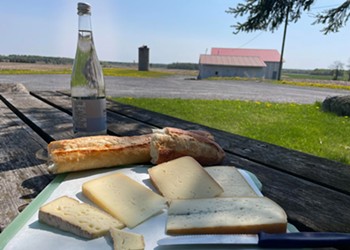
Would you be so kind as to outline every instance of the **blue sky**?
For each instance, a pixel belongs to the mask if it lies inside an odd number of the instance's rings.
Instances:
[[[273,33],[269,31],[233,34],[231,26],[237,22],[233,15],[225,13],[226,9],[244,1],[214,0],[88,0],[92,7],[92,21],[95,43],[99,59],[107,61],[130,62],[138,61],[138,46],[147,45],[150,49],[150,63],[192,62],[197,64],[200,54],[209,53],[212,47],[247,48],[281,49],[283,26]],[[19,54],[66,57],[73,58],[76,51],[78,18],[76,12],[77,1],[71,0],[0,0],[0,55]],[[347,45],[350,38],[350,21],[340,32],[330,34],[326,36],[319,31],[323,27],[319,25],[311,25],[313,20],[308,14],[304,14],[298,22],[289,24],[285,48],[285,61],[284,68],[298,68],[303,69],[328,68],[336,61],[341,61],[346,65],[350,64],[350,51]],[[340,0],[331,1],[317,0],[312,13],[322,11],[328,6],[334,6],[344,1]]]

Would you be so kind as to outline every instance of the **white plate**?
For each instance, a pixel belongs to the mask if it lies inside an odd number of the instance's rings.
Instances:
[[[15,236],[6,245],[5,250],[32,250],[47,249],[51,250],[68,249],[72,249],[77,250],[81,249],[88,250],[92,249],[105,250],[113,249],[113,243],[109,236],[91,240],[87,240],[77,237],[70,233],[66,233],[62,231],[38,222],[38,211],[28,220]],[[61,196],[66,195],[87,203],[92,204],[88,199],[83,196],[81,188],[83,183],[94,178],[114,172],[121,172],[149,188],[154,190],[150,182],[147,170],[149,166],[142,165],[129,168],[108,169],[71,173],[65,179],[52,193],[45,203]],[[167,218],[166,211],[147,220],[138,226],[132,229],[125,228],[124,230],[139,233],[145,236],[146,249],[164,249],[157,246],[157,241],[162,238],[168,236],[165,234],[166,218]],[[262,195],[258,187],[248,173],[244,170],[240,170],[243,176],[258,194]],[[218,249],[225,249],[223,245]],[[195,246],[191,246],[191,249],[195,249]],[[232,249],[232,247],[226,246],[227,248]],[[168,250],[173,248],[166,247]]]

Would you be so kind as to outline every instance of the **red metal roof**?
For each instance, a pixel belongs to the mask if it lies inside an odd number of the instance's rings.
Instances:
[[[234,66],[257,67],[266,67],[266,64],[262,61],[260,57],[256,56],[237,56],[217,55],[200,55],[200,59],[199,62],[200,64],[215,65]]]
[[[261,59],[265,62],[279,62],[280,60],[280,55],[278,51],[277,50],[269,49],[250,49],[230,48],[212,48],[211,51],[211,55],[216,55],[237,56],[256,56],[261,57]]]

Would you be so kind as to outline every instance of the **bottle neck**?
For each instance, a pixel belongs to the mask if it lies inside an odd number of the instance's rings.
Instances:
[[[91,21],[91,17],[90,14],[81,14],[83,15],[79,15],[79,25],[78,27],[79,31],[92,31]]]

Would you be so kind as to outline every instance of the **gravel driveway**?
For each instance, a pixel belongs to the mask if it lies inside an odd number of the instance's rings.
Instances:
[[[106,91],[108,96],[126,97],[153,97],[195,99],[222,99],[249,100],[277,102],[313,103],[316,101],[323,101],[326,97],[338,95],[350,95],[350,91],[332,89],[309,87],[304,87],[289,85],[274,84],[252,81],[220,81],[198,80],[190,80],[185,76],[172,76],[165,78],[140,78],[118,77],[105,77]],[[65,90],[69,89],[70,83],[70,75],[0,75],[0,83],[23,83],[30,91],[45,90]]]

